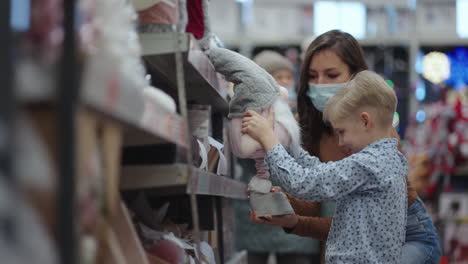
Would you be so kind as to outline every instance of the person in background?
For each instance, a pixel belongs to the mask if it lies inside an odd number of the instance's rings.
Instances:
[[[277,264],[307,264],[318,263],[320,260],[320,241],[310,238],[287,234],[279,227],[262,226],[251,222],[248,217],[249,205],[244,201],[240,201],[236,203],[236,247],[240,250],[248,250],[248,264],[263,264],[275,259]],[[294,86],[295,88],[294,68],[293,64],[285,57],[274,51],[267,50],[258,54],[254,59],[257,64],[263,68],[274,77],[278,84],[288,89],[290,99],[297,100],[291,94],[295,95]],[[241,180],[246,183],[250,180],[251,176],[256,174],[254,161],[250,159],[238,159],[239,166],[241,171]],[[277,186],[277,181],[273,183]]]
[[[302,133],[303,146],[310,154],[319,158],[321,162],[338,161],[350,155],[347,150],[339,146],[338,136],[327,123],[323,121],[323,108],[329,97],[330,98],[356,74],[361,71],[368,69],[363,50],[355,38],[349,34],[338,30],[333,30],[316,37],[306,50],[301,70],[301,76],[298,89],[298,112]],[[403,247],[402,264],[438,264],[441,254],[440,241],[432,221],[427,212],[422,201],[414,190],[411,181],[407,181],[408,205],[405,243]],[[314,238],[325,242],[328,236],[332,220],[334,209],[327,204],[302,201],[289,195],[288,197],[296,213],[292,215],[272,217],[269,221],[258,217],[251,217],[252,221],[263,225],[282,226],[287,233]],[[395,138],[399,135],[395,132]]]

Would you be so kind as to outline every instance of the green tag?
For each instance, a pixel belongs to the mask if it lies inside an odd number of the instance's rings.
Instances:
[[[396,111],[394,114],[392,125],[393,127],[397,127],[398,126],[400,121],[399,115]]]
[[[388,79],[386,80],[385,80],[388,85],[393,89],[395,85],[394,85],[393,81],[392,81]]]

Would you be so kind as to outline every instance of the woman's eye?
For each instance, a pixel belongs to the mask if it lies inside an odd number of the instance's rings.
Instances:
[[[331,79],[334,79],[338,77],[340,75],[333,74],[335,75],[329,75],[327,76]]]

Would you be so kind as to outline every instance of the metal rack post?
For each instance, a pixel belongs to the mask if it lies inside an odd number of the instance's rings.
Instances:
[[[181,45],[182,41],[178,32],[175,32],[175,43],[176,47],[175,54],[176,76],[178,94],[178,98],[180,110],[183,120],[188,124],[188,112],[186,100],[185,80],[184,71],[184,62],[182,58]],[[186,155],[189,166],[187,166],[188,174],[190,178],[189,185],[188,189],[190,190],[190,199],[192,214],[193,232],[193,238],[196,245],[196,249],[199,256],[201,256],[200,245],[200,238],[199,221],[197,201],[196,193],[194,189],[195,187],[192,180],[194,173],[191,167],[192,161],[192,151],[190,142],[187,146],[187,150]],[[190,129],[188,125],[186,126],[188,136],[191,135]],[[196,258],[197,263],[200,262]]]
[[[60,67],[57,92],[58,128],[59,142],[58,147],[59,159],[58,200],[58,222],[59,240],[58,244],[60,264],[73,264],[78,263],[76,225],[76,216],[77,217],[75,197],[75,178],[76,174],[75,159],[75,131],[76,105],[78,94],[78,87],[75,32],[75,0],[67,0],[63,2],[64,12],[63,16],[64,38],[62,59],[60,63]]]
[[[2,86],[2,94],[0,97],[0,177],[4,177],[3,181],[11,191],[12,195],[7,198],[14,200],[17,192],[17,184],[13,165],[14,137],[14,128],[15,100],[13,84],[13,36],[10,23],[11,17],[11,4],[10,0],[0,1],[0,69],[2,69],[0,76],[0,83]],[[11,207],[4,219],[0,219],[1,231],[8,241],[15,241],[15,212],[14,207],[16,203],[13,201],[5,202]]]
[[[224,234],[223,230],[224,226],[223,215],[223,198],[221,197],[216,197],[215,200],[216,217],[217,221],[216,225],[218,231],[217,235],[218,243],[218,247],[220,263],[225,263],[224,259],[225,259],[224,249],[225,245],[224,240]]]

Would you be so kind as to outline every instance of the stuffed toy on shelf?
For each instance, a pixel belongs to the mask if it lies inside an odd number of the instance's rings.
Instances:
[[[290,151],[293,156],[297,156],[300,149],[300,129],[288,105],[288,95],[286,89],[279,86],[271,75],[251,60],[235,52],[222,48],[213,47],[208,50],[207,54],[217,71],[225,76],[226,80],[234,83],[234,95],[229,104],[229,138],[232,151],[237,157],[254,159],[256,163],[257,174],[249,182],[251,206],[259,216],[291,214],[293,211],[283,193],[270,192],[272,185],[269,179],[268,169],[265,165],[264,160],[265,153],[259,143],[248,135],[241,132],[243,114],[248,110],[254,110],[266,118],[273,111],[274,118],[274,131],[283,146]]]

